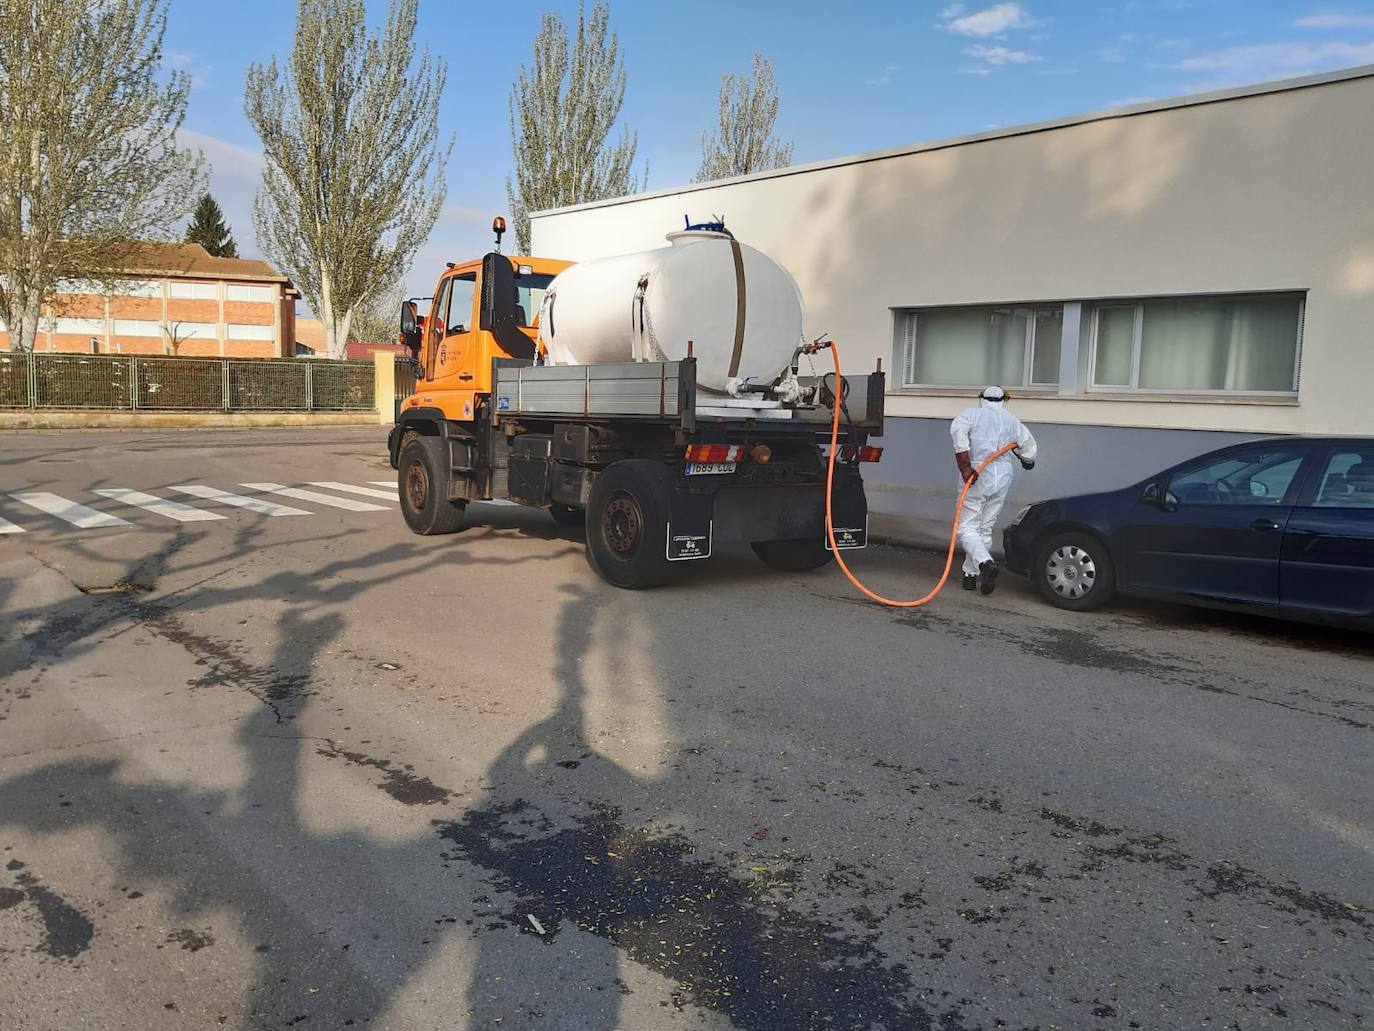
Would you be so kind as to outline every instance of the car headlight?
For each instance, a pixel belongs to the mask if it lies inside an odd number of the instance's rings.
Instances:
[[[1014,516],[1009,525],[1011,527],[1017,526],[1022,522],[1033,506],[1029,504],[1022,507]]]

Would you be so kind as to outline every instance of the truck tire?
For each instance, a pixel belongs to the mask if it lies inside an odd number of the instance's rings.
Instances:
[[[603,579],[615,586],[627,589],[642,589],[660,586],[671,578],[672,568],[667,558],[667,523],[672,509],[673,473],[655,460],[631,459],[612,463],[593,483],[586,515],[586,546],[589,563]]]
[[[814,570],[829,563],[834,555],[827,549],[825,540],[819,539],[803,538],[784,540],[760,541],[751,543],[751,547],[758,558],[765,564],[775,569],[794,572]]]
[[[549,507],[549,513],[555,522],[562,527],[575,528],[582,528],[586,521],[586,512],[582,509],[560,504],[554,504]]]
[[[436,535],[456,532],[464,526],[465,503],[451,501],[447,498],[449,470],[445,444],[442,438],[417,435],[409,438],[402,444],[398,459],[398,494],[403,516],[412,532],[422,535]]]

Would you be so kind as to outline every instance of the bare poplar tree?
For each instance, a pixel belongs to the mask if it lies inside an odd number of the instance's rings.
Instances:
[[[703,158],[694,181],[701,182],[741,175],[786,166],[792,161],[793,143],[784,143],[772,135],[779,104],[771,62],[758,53],[754,53],[752,82],[747,75],[728,73],[722,76],[719,97],[719,128],[716,134],[702,136]]]
[[[626,195],[641,190],[648,177],[636,178],[633,169],[638,137],[623,126],[617,143],[607,141],[620,113],[626,88],[626,77],[615,32],[609,32],[609,9],[602,0],[597,0],[588,19],[580,4],[575,42],[570,53],[567,30],[557,12],[545,13],[533,44],[534,66],[522,69],[509,95],[510,124],[514,154],[514,176],[507,179],[507,193],[519,251],[529,253],[531,211]]]
[[[378,291],[361,306],[355,314],[350,328],[349,341],[357,343],[396,343],[399,331],[399,317],[402,304],[407,296],[404,282],[398,281],[390,287]]]
[[[201,156],[177,146],[176,135],[185,113],[190,78],[183,74],[163,75],[164,0],[0,0],[0,239],[0,315],[9,329],[12,348],[31,350],[45,306],[54,302],[62,276],[107,282],[117,275],[141,240],[170,238],[174,224],[187,214],[203,179]]]
[[[256,237],[265,254],[292,278],[324,326],[327,356],[342,357],[358,307],[400,278],[436,222],[445,194],[444,168],[453,144],[439,142],[438,111],[446,75],[445,63],[414,46],[417,0],[389,0],[385,26],[378,35],[367,32],[363,0],[300,0],[294,49],[284,70],[275,61],[249,67],[244,107],[264,146],[264,180],[255,202]]]

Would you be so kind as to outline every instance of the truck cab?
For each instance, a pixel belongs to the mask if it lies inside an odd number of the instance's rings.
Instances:
[[[428,315],[420,319],[412,301],[402,311],[402,335],[418,365],[415,392],[402,403],[401,414],[418,423],[417,416],[460,422],[472,422],[483,399],[491,395],[493,359],[534,360],[538,352],[537,319],[545,290],[556,275],[570,266],[569,262],[491,253],[481,259],[449,266],[437,283]]]

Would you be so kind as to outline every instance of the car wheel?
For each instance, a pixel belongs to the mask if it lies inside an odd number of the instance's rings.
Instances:
[[[651,460],[632,459],[612,463],[593,482],[586,515],[586,544],[588,560],[597,573],[614,586],[629,589],[658,587],[670,579],[673,568],[667,558],[667,525],[672,505],[673,474],[666,466]]]
[[[464,528],[465,504],[448,500],[448,474],[445,443],[441,438],[415,435],[403,443],[398,459],[398,493],[403,516],[410,529],[419,535],[434,535],[452,533]]]
[[[831,561],[833,555],[826,547],[826,542],[821,539],[805,538],[751,542],[751,548],[761,561],[772,568],[785,571],[807,571],[816,569]]]
[[[1035,577],[1041,594],[1054,606],[1074,611],[1087,611],[1107,604],[1116,594],[1114,566],[1105,544],[1094,536],[1078,531],[1053,536],[1040,547],[1035,570]]]

